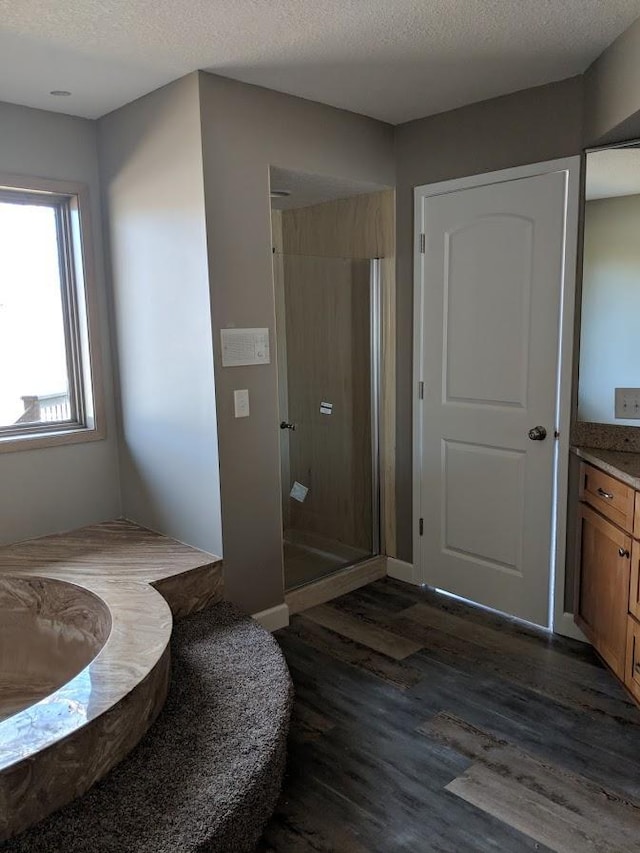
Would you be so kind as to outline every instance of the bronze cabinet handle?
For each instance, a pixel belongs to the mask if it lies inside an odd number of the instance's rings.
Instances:
[[[630,557],[630,552],[626,549],[625,549],[621,547],[618,549],[618,553],[620,557],[626,557],[626,558]]]

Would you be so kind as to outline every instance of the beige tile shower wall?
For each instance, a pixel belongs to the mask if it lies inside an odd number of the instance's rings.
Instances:
[[[290,526],[294,531],[318,534],[326,540],[336,540],[359,549],[366,554],[371,549],[371,422],[369,306],[370,270],[368,262],[285,254],[284,263],[289,411],[291,420],[301,425],[290,441],[291,476],[310,489],[305,502],[289,501]],[[333,403],[331,416],[320,414],[321,399]]]
[[[286,210],[282,213],[283,231],[283,250],[285,254],[294,254],[329,257],[364,258],[395,256],[395,193],[392,189],[333,201],[298,209]]]
[[[269,185],[269,165],[296,171],[342,177],[390,186],[396,184],[392,127],[365,117],[201,72],[200,85],[209,266],[213,313],[226,595],[253,613],[283,602],[277,362],[262,366],[222,368],[220,354],[220,329],[227,327],[269,327],[274,352],[275,303],[272,268]],[[233,389],[249,389],[251,416],[237,421],[233,416]]]
[[[319,204],[299,209],[287,210],[280,214],[282,249],[287,254],[340,258],[382,258],[382,387],[380,436],[381,518],[384,552],[393,557],[396,552],[395,470],[395,357],[396,347],[395,300],[395,191],[390,189]]]

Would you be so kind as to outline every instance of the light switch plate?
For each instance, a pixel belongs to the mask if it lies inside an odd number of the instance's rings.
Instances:
[[[234,414],[235,418],[249,417],[250,412],[249,399],[249,393],[247,389],[241,390],[234,390]]]
[[[640,419],[640,388],[615,388],[615,417],[621,419]]]

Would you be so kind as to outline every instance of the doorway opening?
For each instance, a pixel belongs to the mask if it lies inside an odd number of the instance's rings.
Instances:
[[[393,192],[355,184],[271,168],[273,254],[279,394],[279,409],[284,587],[288,592],[382,553],[381,519],[380,442],[382,327],[381,323],[383,279],[378,240],[370,240],[386,204],[393,215]]]

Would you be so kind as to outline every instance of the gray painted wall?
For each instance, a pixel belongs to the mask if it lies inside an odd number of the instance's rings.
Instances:
[[[198,76],[194,73],[108,115],[99,122],[100,157],[110,246],[113,307],[121,414],[121,485],[124,516],[212,553],[222,553],[215,395],[204,203]]]
[[[117,449],[104,278],[95,122],[4,103],[0,103],[0,172],[12,174],[79,181],[88,185],[91,201],[92,225],[105,392],[107,436],[104,440],[42,449],[0,453],[0,544],[60,531],[118,516],[120,511]]]
[[[588,70],[585,76],[585,144],[590,145],[601,144],[608,141],[619,141],[640,135],[640,19],[638,19],[607,48]]]
[[[398,558],[412,562],[412,369],[413,349],[412,332],[413,298],[413,188],[424,184],[502,169],[581,153],[582,144],[582,112],[583,96],[582,77],[576,77],[561,82],[516,93],[401,125],[396,128],[395,149],[397,168],[397,441],[396,478]]]
[[[217,402],[220,450],[226,595],[252,612],[280,604],[283,598],[277,376],[274,333],[275,311],[271,256],[269,166],[391,185],[395,183],[392,127],[373,120],[297,98],[201,72],[200,77],[206,206],[213,312]],[[271,330],[271,365],[240,368],[221,368],[219,329],[229,327],[267,327]],[[239,421],[233,418],[233,390],[237,388],[249,388],[251,417]]]

